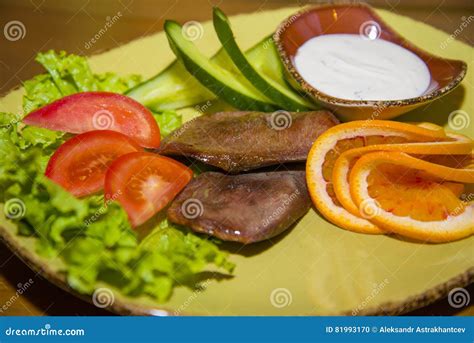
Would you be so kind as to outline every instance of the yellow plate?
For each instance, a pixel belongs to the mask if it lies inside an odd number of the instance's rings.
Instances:
[[[236,253],[230,257],[237,265],[234,278],[208,283],[205,291],[197,293],[178,287],[167,304],[157,304],[146,298],[136,299],[126,298],[117,293],[111,309],[120,313],[149,314],[256,315],[316,315],[385,313],[392,314],[405,312],[427,304],[446,295],[454,287],[464,285],[474,279],[474,255],[472,251],[474,237],[451,243],[435,245],[414,243],[385,236],[374,236],[354,233],[339,229],[326,221],[312,210],[290,231],[276,239],[242,248],[234,245],[224,245]],[[462,59],[469,63],[468,73],[461,86],[445,97],[398,118],[407,121],[431,121],[462,134],[473,135],[474,118],[468,116],[474,112],[474,91],[472,47],[451,39],[449,35],[424,24],[386,11],[377,10],[384,20],[416,45],[442,57]],[[174,57],[162,32],[95,56],[90,59],[94,72],[112,71],[124,74],[138,73],[146,77],[152,76],[172,61]],[[295,8],[241,15],[230,18],[242,48],[248,48],[273,31],[282,20],[298,10]],[[45,277],[67,289],[60,272],[61,262],[41,259],[34,252],[32,239],[17,237],[15,226],[0,218],[3,228],[0,232],[11,248],[33,268],[42,270]],[[198,43],[200,48],[209,55],[219,48],[211,22],[204,25],[204,36]],[[0,100],[0,111],[19,112],[23,91],[19,88]],[[189,119],[198,112],[186,109],[185,117]]]

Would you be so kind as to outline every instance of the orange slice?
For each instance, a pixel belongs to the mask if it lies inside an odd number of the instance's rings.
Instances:
[[[349,178],[350,172],[357,159],[368,153],[376,151],[401,151],[406,153],[413,154],[418,158],[428,160],[434,163],[441,164],[455,168],[460,168],[467,167],[471,160],[471,153],[474,146],[474,142],[470,139],[461,135],[447,134],[454,141],[442,142],[399,144],[374,145],[361,148],[352,149],[342,153],[336,161],[334,165],[332,177],[333,181],[334,191],[338,200],[345,209],[357,216],[364,216],[356,205],[352,199],[350,192]]]
[[[342,228],[358,232],[377,234],[385,232],[366,219],[351,213],[342,206],[335,193],[333,183],[333,165],[341,154],[351,149],[374,145],[391,144],[402,144],[414,142],[433,142],[450,140],[439,126],[433,124],[417,125],[388,121],[373,120],[371,121],[356,121],[340,124],[326,131],[314,143],[309,153],[306,168],[306,175],[309,192],[316,207],[325,218]]]
[[[419,159],[402,152],[390,151],[380,151],[366,154],[358,159],[351,171],[349,180],[351,196],[356,206],[369,216],[371,221],[384,230],[411,238],[428,242],[448,242],[466,237],[474,233],[474,201],[462,201],[459,197],[463,190],[463,183],[474,183],[474,169],[457,169]]]

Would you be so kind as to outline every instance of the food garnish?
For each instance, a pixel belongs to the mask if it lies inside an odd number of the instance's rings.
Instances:
[[[238,78],[226,69],[221,68],[200,52],[195,45],[184,36],[182,26],[175,21],[167,20],[164,27],[170,45],[174,52],[189,72],[217,96],[238,109],[249,110],[273,111],[278,108],[266,97],[259,92],[244,78]]]
[[[310,102],[300,95],[294,90],[288,87],[285,82],[283,85],[254,68],[251,62],[240,49],[236,42],[227,16],[218,8],[214,6],[213,15],[213,22],[216,33],[222,45],[230,58],[241,73],[263,94],[277,105],[289,111],[304,111],[317,106]],[[268,63],[274,62],[275,66],[280,66],[282,62],[278,61],[265,61]]]
[[[439,156],[446,156],[451,162],[460,157],[463,158],[472,151],[472,140],[464,136],[451,134],[448,134],[449,141],[403,144],[379,144],[356,148],[343,152],[335,162],[332,175],[334,188],[337,198],[346,210],[358,216],[360,213],[358,208],[353,201],[350,192],[349,176],[352,168],[358,158],[368,153],[376,151],[400,151],[422,157],[425,161],[431,158],[435,158],[440,162]],[[436,131],[441,127],[435,126]],[[448,155],[439,155],[441,154],[450,154]]]
[[[377,216],[382,209],[379,204],[388,205],[380,199],[389,199],[390,207],[383,210],[394,216],[398,208],[405,208],[407,216],[421,210],[416,204],[428,196],[434,190],[454,191],[453,196],[458,197],[463,188],[460,182],[469,183],[474,174],[474,170],[466,168],[473,146],[472,140],[460,135],[446,134],[440,126],[423,124],[415,125],[395,122],[372,120],[374,121],[356,121],[339,125],[330,129],[318,138],[311,149],[307,163],[307,180],[310,194],[316,207],[328,220],[345,229],[358,232],[377,234],[394,232],[399,234],[402,230],[394,229],[395,223],[390,220],[390,226]],[[384,166],[383,172],[374,171],[367,167],[364,175],[362,166],[355,175],[353,166],[366,159],[361,158],[382,152],[396,160],[400,160],[399,154],[404,154],[413,161],[422,161],[418,164],[412,164],[412,171],[409,164],[393,166],[393,172],[388,173],[389,167]],[[440,225],[449,226],[455,216],[458,221],[460,213],[451,213],[441,204],[449,199],[438,194],[423,220],[431,223],[431,228]],[[407,230],[403,234],[408,237],[422,239],[426,241],[436,241],[451,240],[456,236],[444,235],[445,236],[411,233]],[[444,162],[438,156],[449,156],[451,162],[458,159],[464,162],[451,166],[443,166],[445,175],[429,173],[434,167],[437,171]],[[360,186],[355,194],[355,185],[367,185],[366,178],[372,172],[379,177],[369,178],[368,193],[362,193]],[[438,210],[444,210],[444,216],[442,220],[434,213]],[[463,223],[472,228],[474,224],[472,220]],[[455,179],[455,175],[463,175],[461,180]],[[403,177],[411,173],[411,177]],[[456,228],[452,227],[453,235]],[[423,166],[417,169],[415,165]],[[456,204],[461,205],[460,199]]]
[[[356,205],[363,211],[370,207],[369,220],[388,233],[395,233],[413,239],[429,242],[448,242],[468,237],[474,233],[474,201],[463,201],[460,197],[463,192],[465,183],[474,183],[474,169],[465,169],[463,163],[454,168],[428,162],[403,152],[389,151],[371,152],[358,159],[351,171],[349,183],[352,197]],[[471,161],[470,155],[468,161]]]
[[[29,114],[23,119],[24,123],[53,130],[77,134],[97,130],[110,130],[122,133],[132,138],[141,146],[149,148],[158,148],[160,144],[160,133],[159,128],[150,111],[145,107],[129,97],[109,92],[82,92],[64,97],[36,110]]]
[[[188,156],[230,172],[238,172],[276,164],[305,161],[308,153],[315,139],[327,129],[334,126],[339,122],[331,112],[322,110],[310,112],[294,112],[278,111],[273,113],[251,112],[222,112],[198,117],[181,128],[176,130],[163,140],[160,150],[160,154]]]
[[[80,197],[93,194],[103,189],[104,185],[105,174],[110,164],[120,156],[129,153],[143,150],[130,138],[118,132],[106,130],[88,132],[78,135],[69,139],[58,148],[50,159],[45,171],[45,175],[75,196]]]
[[[58,147],[71,137],[68,133],[22,124],[20,114],[0,113],[0,202],[19,198],[26,209],[23,218],[11,220],[18,229],[18,235],[31,237],[34,249],[42,258],[55,260],[54,264],[61,266],[58,272],[65,276],[70,287],[83,294],[91,294],[98,287],[108,287],[115,292],[132,297],[147,297],[160,302],[167,301],[176,286],[196,285],[196,275],[218,267],[221,272],[231,272],[234,266],[228,259],[228,254],[222,251],[213,242],[195,235],[185,228],[172,225],[165,220],[150,223],[146,237],[140,238],[130,224],[127,214],[114,199],[104,199],[104,195],[98,194],[77,198],[44,175],[47,163]],[[109,91],[122,93],[139,82],[140,78],[136,76],[121,76],[111,73],[99,75],[92,73],[85,57],[50,51],[39,55],[37,59],[49,72],[25,82],[24,114],[71,94],[90,91]],[[166,131],[172,130],[181,124],[180,115],[172,111],[152,114]]]
[[[192,178],[193,173],[188,167],[172,159],[152,153],[142,152],[134,152],[122,156],[117,159],[110,165],[105,178],[105,193],[106,199],[116,199],[127,212],[133,227],[142,224],[166,206],[189,182]]]
[[[176,285],[196,286],[198,276],[207,275],[209,263],[225,272],[231,272],[234,266],[213,241],[195,235],[189,229],[225,240],[247,244],[272,238],[288,229],[310,209],[312,200],[319,211],[333,223],[351,231],[379,234],[394,234],[429,242],[447,242],[471,235],[474,231],[474,202],[461,199],[467,183],[474,183],[473,142],[464,136],[446,133],[441,127],[427,123],[417,125],[374,120],[341,124],[328,110],[305,112],[318,107],[291,87],[285,77],[282,64],[271,38],[267,37],[244,54],[237,44],[227,17],[218,9],[214,9],[214,26],[223,48],[211,58],[203,55],[186,37],[182,27],[174,21],[166,21],[165,30],[170,46],[178,59],[156,76],[140,84],[140,76],[123,77],[110,73],[99,75],[92,73],[86,58],[49,51],[36,58],[48,72],[25,82],[24,118],[3,113],[0,123],[0,195],[3,202],[12,198],[20,199],[28,209],[15,225],[19,235],[35,238],[37,253],[46,258],[58,258],[69,286],[78,292],[91,294],[98,286],[104,285],[131,297],[150,297],[158,301],[166,301]],[[206,171],[194,179],[190,168],[162,154],[190,157],[232,173],[307,160],[307,171],[277,171],[230,175]],[[222,100],[237,110],[266,112],[226,112],[203,115],[181,127],[181,115],[172,110],[215,99]]]
[[[306,187],[304,171],[279,171],[277,172],[266,172],[235,175],[230,175],[214,172],[206,172],[193,179],[172,203],[167,212],[168,218],[172,222],[190,227],[196,232],[205,233],[227,241],[234,241],[248,244],[272,238],[286,230],[309,210],[311,203]]]

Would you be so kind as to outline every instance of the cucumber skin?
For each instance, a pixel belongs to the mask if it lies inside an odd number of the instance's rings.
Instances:
[[[180,25],[173,21],[165,21],[165,30],[170,46],[177,57],[182,61],[189,73],[195,77],[202,84],[207,88],[212,91],[215,95],[234,107],[241,110],[255,111],[272,112],[278,109],[277,107],[271,104],[259,101],[245,95],[227,86],[217,79],[209,72],[194,62],[186,53],[182,51],[174,40],[172,33],[170,31],[170,25]]]
[[[266,96],[273,101],[283,109],[291,111],[306,111],[312,107],[311,104],[304,100],[300,103],[287,96],[274,87],[261,76],[249,62],[238,46],[236,42],[228,20],[224,13],[215,6],[213,14],[213,22],[216,33],[220,41],[227,53],[241,73],[258,89]],[[306,105],[302,103],[307,103]]]
[[[127,91],[126,95],[128,95],[152,110],[158,112],[165,110],[174,110],[199,104],[216,98],[214,94],[200,83],[187,71],[182,62],[175,59],[172,63],[162,70],[156,75]],[[284,77],[284,73],[283,68],[279,69],[275,63],[279,61],[275,46],[274,46],[270,35],[257,43],[245,52],[245,56],[257,72],[261,73],[278,83],[283,87],[287,87],[291,89]],[[240,72],[234,64],[223,47],[210,59],[216,64],[232,72]],[[267,65],[270,60],[271,66]]]
[[[154,111],[173,110],[215,99],[214,95],[191,76],[178,60],[174,60],[170,65],[156,75],[127,91],[125,95],[129,96]],[[153,93],[159,94],[155,97]],[[182,80],[178,79],[182,76]],[[185,77],[187,80],[185,83]]]

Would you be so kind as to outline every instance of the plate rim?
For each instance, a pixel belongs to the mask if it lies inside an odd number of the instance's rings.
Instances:
[[[436,301],[446,297],[453,288],[460,287],[465,287],[474,282],[474,267],[470,267],[461,273],[420,293],[408,297],[403,300],[397,301],[389,301],[376,306],[369,307],[361,310],[357,310],[357,316],[392,316],[405,314],[408,312],[428,306]],[[0,238],[9,250],[13,253],[30,269],[52,284],[74,296],[92,305],[94,305],[91,295],[87,295],[80,293],[72,288],[67,283],[66,278],[57,271],[53,270],[49,265],[43,261],[47,259],[28,249],[16,239],[17,235],[0,225]],[[204,316],[207,314],[199,313],[180,312],[176,315],[176,311],[161,305],[154,307],[146,306],[142,306],[123,300],[118,297],[114,297],[112,304],[103,309],[115,314],[128,316],[132,315],[137,316]],[[355,309],[325,314],[333,316],[354,316]],[[308,313],[306,314],[299,314],[299,316],[325,316]],[[121,295],[118,291],[114,290],[114,295]],[[249,314],[244,316],[260,316],[257,314]]]
[[[398,301],[388,301],[377,306],[373,306],[357,311],[357,316],[400,315],[429,305],[447,296],[454,287],[465,287],[474,283],[474,265],[464,271],[420,293],[415,294]],[[22,261],[27,267],[58,288],[94,306],[91,295],[85,295],[75,290],[68,285],[64,274],[54,270],[46,263],[46,259],[35,252],[26,248],[18,238],[19,236],[0,224],[0,239],[10,251]],[[111,305],[105,308],[97,308],[106,310],[114,314],[144,316],[156,315],[167,316],[205,316],[209,314],[201,313],[191,313],[184,311],[177,314],[175,310],[160,305],[155,307],[137,305],[122,299],[122,294],[114,289],[114,295],[120,294],[120,298],[116,297]],[[16,85],[0,94],[1,99],[13,92],[22,90],[22,85]],[[352,316],[354,310],[346,310],[326,315],[335,315]],[[110,48],[95,52],[87,57],[92,57],[116,49]],[[304,313],[299,316],[325,316],[320,314]],[[123,43],[124,46],[138,39],[132,39]],[[146,37],[154,35],[156,33],[149,33]],[[251,314],[242,316],[253,316]]]

